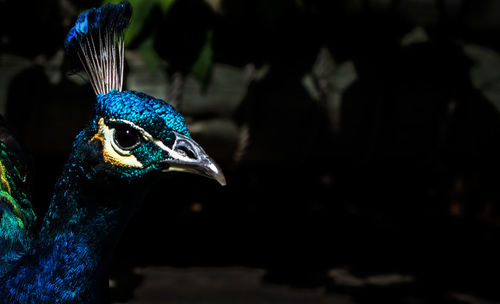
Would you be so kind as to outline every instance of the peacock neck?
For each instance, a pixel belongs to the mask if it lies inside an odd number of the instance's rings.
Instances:
[[[113,238],[119,229],[122,211],[118,208],[113,208],[113,204],[109,204],[102,205],[99,203],[103,200],[101,191],[93,191],[92,185],[101,188],[104,186],[90,180],[86,175],[83,165],[80,160],[72,155],[65,166],[62,174],[55,186],[54,193],[47,213],[45,217],[40,236],[45,241],[49,241],[59,234],[71,232],[88,240],[88,245],[99,247],[99,243]]]
[[[115,241],[122,231],[138,204],[144,197],[148,187],[148,181],[130,181],[114,176],[108,172],[105,164],[97,160],[102,158],[102,148],[97,141],[89,142],[89,136],[85,136],[83,131],[77,138],[75,148],[64,167],[63,171],[55,186],[51,203],[43,222],[40,237],[48,240],[59,234],[70,231],[87,239],[90,245],[99,248]]]
[[[144,194],[139,185],[124,184],[99,176],[98,171],[88,167],[92,162],[73,153],[65,167],[62,174],[55,187],[54,195],[40,233],[32,248],[6,276],[0,278],[0,302],[11,303],[106,303],[108,295],[108,266],[116,243],[133,210]]]
[[[116,244],[138,201],[142,199],[144,192],[141,187],[134,184],[124,184],[96,173],[95,168],[89,168],[88,162],[77,153],[73,153],[64,168],[63,173],[56,184],[54,194],[48,211],[44,219],[43,226],[37,241],[38,255],[42,252],[43,263],[49,264],[51,269],[47,274],[55,273],[65,282],[65,278],[69,278],[68,284],[82,284],[72,289],[81,290],[80,294],[93,293],[100,290],[106,293],[108,268]]]

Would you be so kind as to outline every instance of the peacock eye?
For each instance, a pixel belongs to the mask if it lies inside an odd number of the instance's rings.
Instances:
[[[114,129],[113,139],[118,146],[120,148],[124,150],[131,150],[137,147],[141,142],[141,136],[138,131],[132,128],[125,126],[121,126]]]

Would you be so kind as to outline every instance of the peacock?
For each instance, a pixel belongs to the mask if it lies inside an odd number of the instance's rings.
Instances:
[[[31,231],[36,219],[26,187],[26,169],[20,170],[23,162],[19,154],[12,153],[4,140],[0,136],[0,303],[103,303],[108,301],[108,270],[114,248],[125,226],[155,180],[166,172],[179,171],[193,173],[209,177],[225,186],[225,178],[219,166],[191,137],[184,118],[167,102],[137,91],[123,90],[124,58],[124,35],[132,13],[132,7],[127,1],[119,4],[109,4],[82,12],[64,42],[67,56],[85,70],[96,95],[94,115],[85,128],[76,136],[71,153],[56,184],[49,208],[42,221],[40,230],[36,235]],[[164,203],[168,203],[168,197],[165,193]]]

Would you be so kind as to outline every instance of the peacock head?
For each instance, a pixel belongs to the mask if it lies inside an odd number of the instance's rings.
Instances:
[[[184,118],[176,111],[174,107],[164,101],[140,92],[111,90],[109,93],[97,95],[96,114],[93,125],[94,135],[90,138],[90,142],[99,142],[103,152],[99,156],[108,172],[116,177],[132,181],[145,177],[152,173],[178,171],[193,173],[214,179],[225,186],[225,178],[220,168],[191,137]]]
[[[103,153],[96,159],[98,163],[102,163],[107,172],[117,177],[132,181],[154,172],[184,171],[198,174],[213,178],[224,186],[225,178],[218,166],[191,137],[183,117],[170,105],[164,101],[136,91],[122,91],[124,74],[124,42],[125,32],[132,14],[132,6],[126,1],[119,4],[108,4],[98,8],[94,8],[81,13],[66,39],[65,46],[68,61],[73,63],[76,69],[84,69],[97,96],[96,115],[88,133],[84,131],[84,138],[94,144],[100,144]]]

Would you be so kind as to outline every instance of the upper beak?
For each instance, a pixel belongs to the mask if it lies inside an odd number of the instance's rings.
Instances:
[[[168,152],[169,157],[161,162],[168,164],[164,171],[176,171],[187,172],[196,174],[211,178],[219,182],[222,186],[226,185],[225,177],[220,168],[214,160],[206,154],[199,144],[192,139],[184,135],[175,132],[176,139],[171,149],[165,146],[161,147]]]

